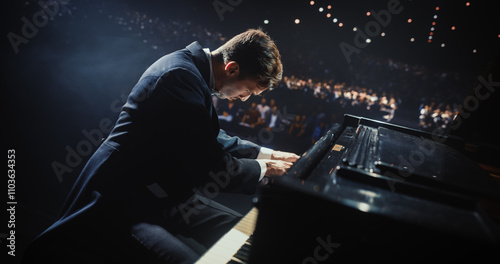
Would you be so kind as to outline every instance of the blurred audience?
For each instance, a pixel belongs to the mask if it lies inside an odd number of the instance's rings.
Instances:
[[[234,100],[221,100],[219,101],[218,112],[218,116],[219,120],[225,121],[228,122],[233,122],[233,120],[236,120],[239,116],[239,109],[240,109],[238,105],[236,105]]]
[[[259,111],[261,117],[261,121],[264,123],[266,122],[266,118],[271,109],[269,105],[267,105],[267,103],[266,98],[262,98],[260,103],[256,106],[258,111]]]
[[[241,125],[253,128],[259,125],[263,124],[263,123],[260,112],[257,109],[257,104],[254,102],[252,102],[250,108],[248,108],[244,115],[240,124]]]

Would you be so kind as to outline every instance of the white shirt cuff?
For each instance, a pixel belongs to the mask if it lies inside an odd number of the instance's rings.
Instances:
[[[261,169],[260,178],[259,176],[259,181],[261,181],[262,180],[264,176],[267,171],[267,166],[265,162],[266,161],[260,160],[256,160],[259,164]]]
[[[257,159],[271,159],[271,155],[273,151],[273,149],[265,148],[266,147],[261,147],[259,153],[257,157]]]

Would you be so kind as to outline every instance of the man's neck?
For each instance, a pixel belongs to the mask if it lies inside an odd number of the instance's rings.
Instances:
[[[218,93],[219,91],[219,87],[221,87],[224,81],[225,77],[225,70],[224,72],[225,65],[222,59],[222,56],[217,54],[213,52],[211,52],[211,60],[213,72],[214,84],[214,93]]]

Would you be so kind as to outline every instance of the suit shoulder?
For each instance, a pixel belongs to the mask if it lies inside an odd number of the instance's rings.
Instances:
[[[190,55],[182,50],[180,50],[175,52],[168,54],[162,57],[152,64],[144,73],[141,78],[148,77],[160,77],[168,73],[178,72],[182,75],[198,75],[199,73]]]

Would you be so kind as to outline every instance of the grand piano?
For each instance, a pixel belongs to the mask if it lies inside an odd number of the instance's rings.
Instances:
[[[201,257],[197,263],[426,263],[483,263],[497,260],[500,249],[500,186],[493,176],[497,175],[500,161],[496,143],[482,144],[485,139],[473,140],[478,134],[469,131],[479,131],[490,116],[477,110],[473,119],[481,117],[483,121],[476,121],[474,127],[468,130],[465,122],[456,132],[433,134],[361,117],[346,115],[342,124],[336,124],[298,160],[285,176],[272,178],[260,190],[255,200],[255,207],[227,234]],[[490,73],[478,82],[490,79],[497,80],[499,76]],[[492,105],[484,101],[482,109],[487,109]],[[493,97],[497,108],[499,95]]]

